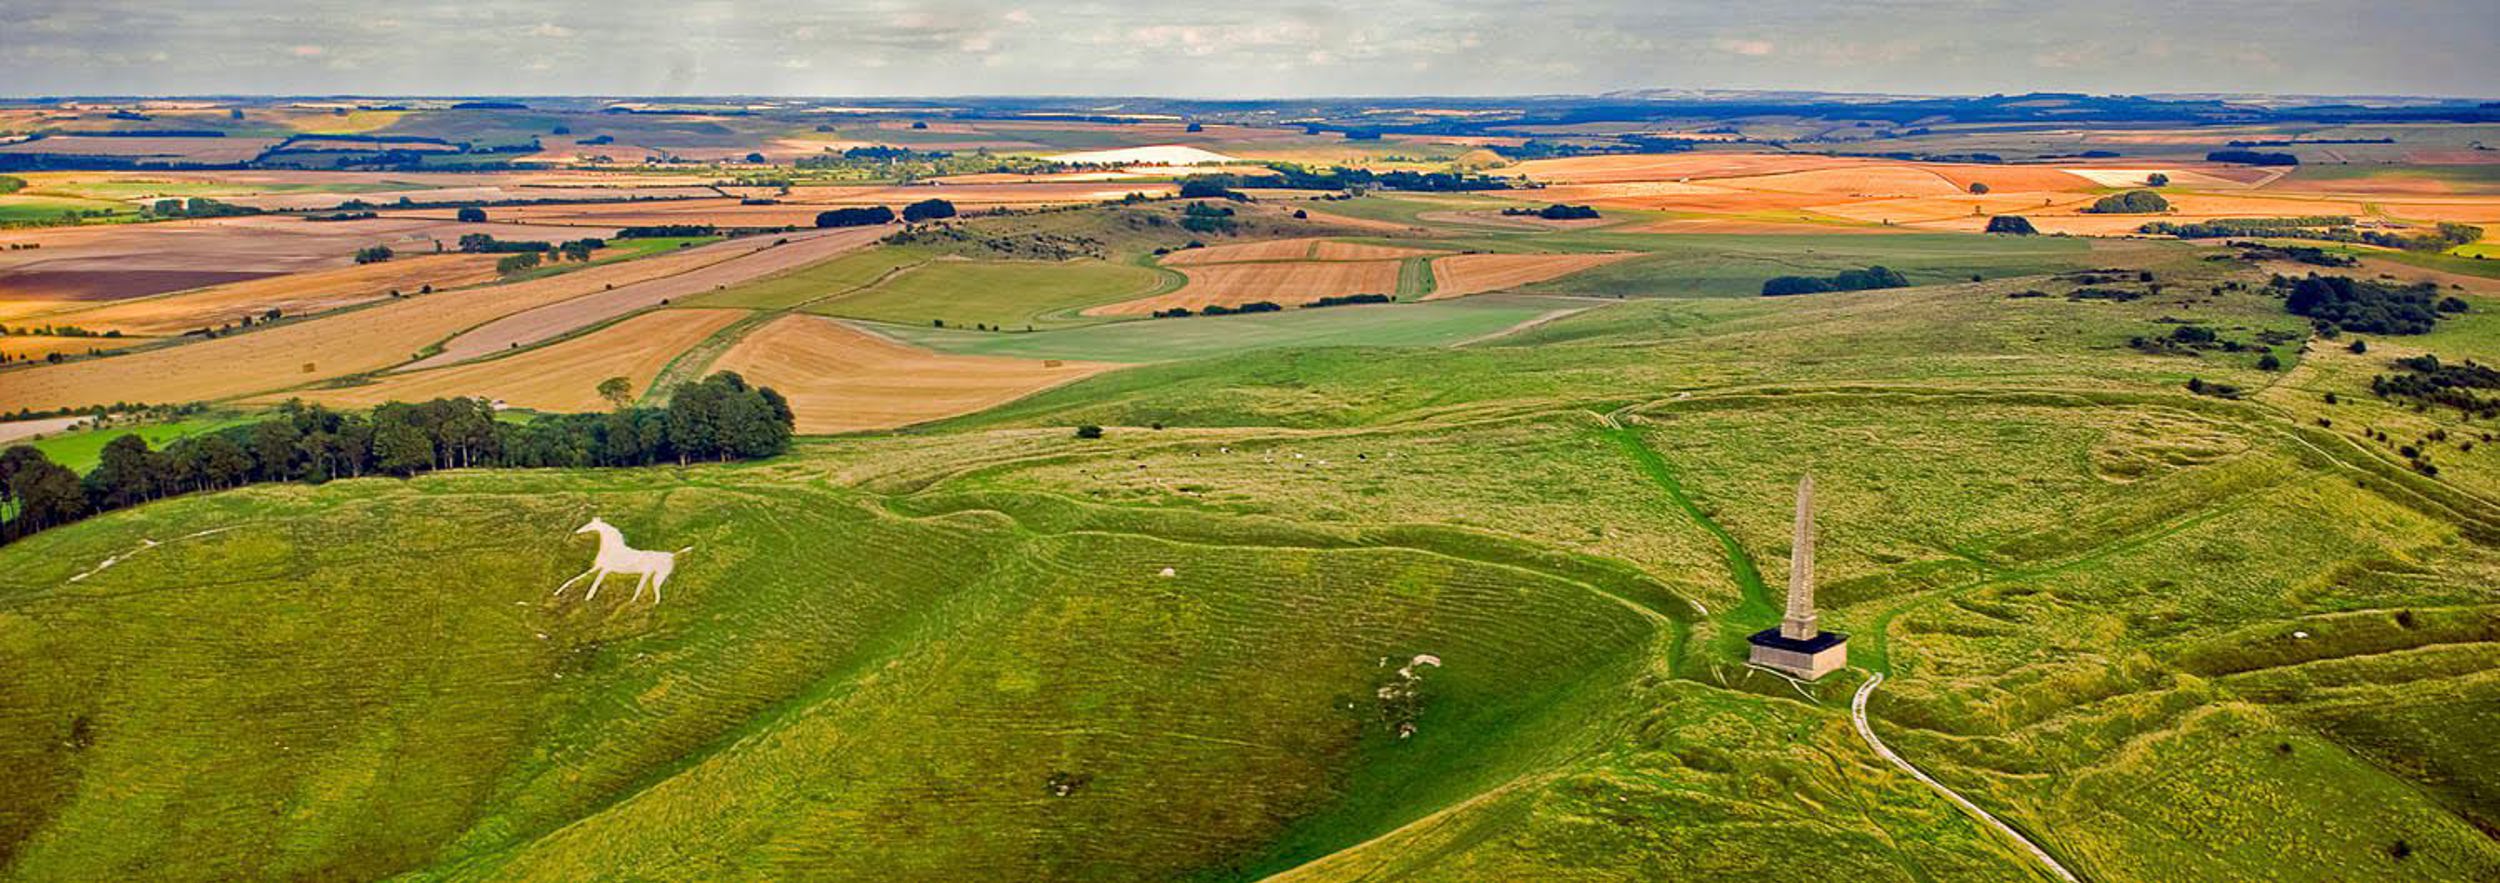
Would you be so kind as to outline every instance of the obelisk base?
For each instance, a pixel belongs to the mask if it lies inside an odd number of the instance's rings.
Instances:
[[[1811,681],[1847,665],[1846,635],[1823,630],[1810,638],[1801,640],[1788,638],[1782,635],[1779,628],[1774,627],[1754,634],[1749,638],[1751,663]]]

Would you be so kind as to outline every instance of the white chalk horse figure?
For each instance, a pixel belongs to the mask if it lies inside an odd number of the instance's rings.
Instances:
[[[560,585],[553,594],[559,595],[566,589],[585,578],[592,578],[584,600],[592,599],[607,576],[613,574],[631,574],[639,576],[633,600],[638,600],[646,588],[651,592],[654,606],[658,603],[660,590],[673,571],[676,555],[691,550],[691,546],[673,552],[638,550],[627,545],[619,529],[599,518],[595,517],[573,533],[597,533],[600,545],[592,568]]]

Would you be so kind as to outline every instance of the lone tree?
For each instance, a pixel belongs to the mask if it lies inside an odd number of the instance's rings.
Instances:
[[[465,207],[459,209],[456,214],[456,218],[459,222],[468,223],[482,223],[488,220],[486,213],[481,207]]]
[[[1989,233],[2019,235],[2036,235],[2038,231],[2027,218],[2020,216],[1994,216],[1989,219],[1985,232]]]
[[[2159,172],[2155,172],[2148,175],[2146,182],[2148,186],[2157,188],[2165,186],[2169,184],[2171,180],[2167,174]]]
[[[609,402],[617,410],[622,411],[632,403],[632,387],[628,378],[621,376],[614,376],[603,380],[596,387],[597,394]]]
[[[1968,186],[1968,190],[1971,194],[1978,195],[1983,195],[1990,192],[1990,188],[1987,184],[1980,182],[1973,182]]]

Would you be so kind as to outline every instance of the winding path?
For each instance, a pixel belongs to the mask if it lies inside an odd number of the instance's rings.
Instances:
[[[2024,848],[2057,877],[2070,883],[2077,883],[2078,878],[2039,845],[1961,795],[1925,773],[1892,751],[1876,736],[1867,719],[1866,708],[1869,696],[1885,679],[1884,673],[1875,673],[1855,694],[1850,708],[1855,729],[1872,749],[1893,765],[1934,789],[1969,813]]]

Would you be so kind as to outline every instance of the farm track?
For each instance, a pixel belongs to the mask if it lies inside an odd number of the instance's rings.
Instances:
[[[1878,671],[1855,693],[1851,707],[1852,724],[1871,749],[1888,762],[1938,792],[1970,814],[2020,846],[2057,877],[2071,883],[2078,883],[2079,878],[2037,843],[1952,789],[1931,777],[1887,747],[1873,731],[1865,711],[1869,697],[1886,677]]]

